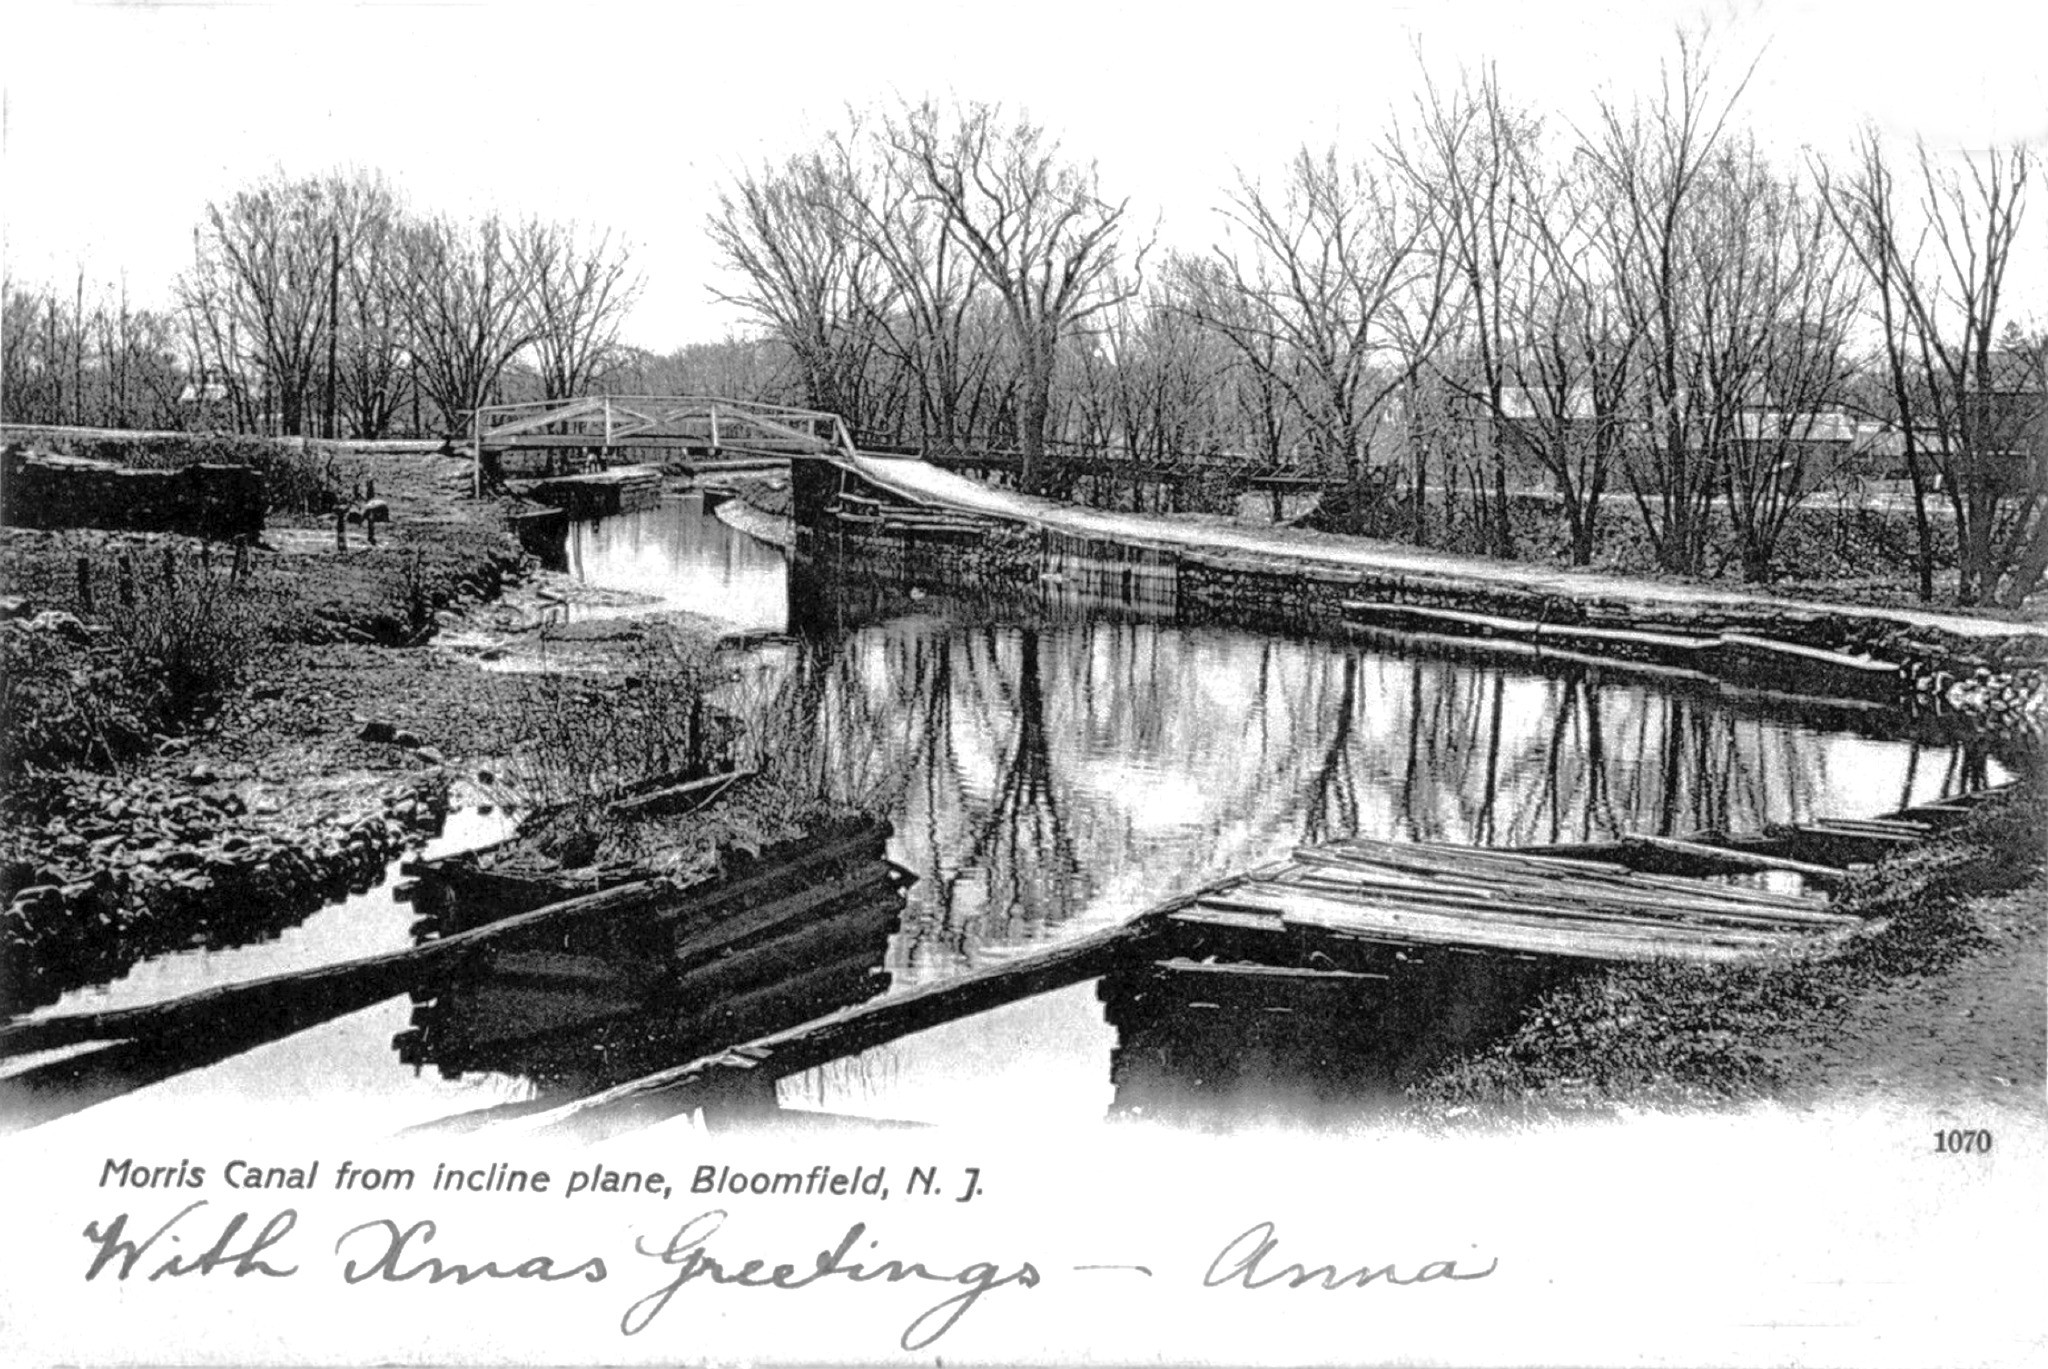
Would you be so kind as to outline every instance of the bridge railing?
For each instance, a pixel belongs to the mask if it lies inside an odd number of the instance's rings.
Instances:
[[[471,412],[471,441],[477,452],[525,447],[594,447],[700,445],[713,449],[738,449],[784,453],[851,454],[855,450],[845,423],[835,414],[794,407],[710,396],[604,395],[482,406]]]

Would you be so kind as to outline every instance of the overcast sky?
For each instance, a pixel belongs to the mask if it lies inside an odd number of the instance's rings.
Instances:
[[[1150,5],[1064,0],[992,5],[790,0],[714,4],[27,4],[15,2],[0,34],[5,114],[0,180],[7,272],[20,281],[126,278],[140,303],[165,303],[205,203],[278,166],[296,175],[347,163],[384,169],[422,209],[531,211],[613,227],[629,236],[648,285],[627,337],[657,350],[718,335],[744,322],[710,295],[719,275],[701,224],[734,170],[804,148],[855,104],[931,95],[1003,101],[1053,128],[1073,155],[1098,160],[1106,193],[1131,196],[1136,219],[1174,245],[1205,246],[1232,167],[1275,168],[1299,142],[1368,145],[1415,87],[1419,53],[1441,75],[1494,61],[1508,90],[1562,120],[1583,121],[1600,89],[1625,97],[1652,89],[1678,23],[1709,20],[1720,67],[1732,77],[1762,54],[1743,110],[1777,156],[1845,145],[1865,118],[1892,136],[1950,148],[2029,138],[2048,148],[2048,27],[2038,3],[1701,3],[1558,0]],[[2035,197],[2028,236],[2048,244],[2048,182]],[[2029,294],[2015,312],[2039,322],[2048,308]]]

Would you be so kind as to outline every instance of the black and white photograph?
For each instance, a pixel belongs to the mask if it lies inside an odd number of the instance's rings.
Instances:
[[[0,29],[0,1359],[20,1365],[1143,1364],[2025,1365],[2048,1351],[2048,324],[2048,28],[2030,6],[1583,0],[1396,5],[384,3],[52,3],[11,6]]]

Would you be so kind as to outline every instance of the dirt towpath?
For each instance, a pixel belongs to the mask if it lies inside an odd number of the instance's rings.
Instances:
[[[1140,515],[1093,510],[989,486],[916,460],[863,456],[842,463],[877,485],[914,502],[1016,520],[1076,536],[1186,551],[1290,560],[1309,568],[1401,577],[1417,585],[1451,589],[1478,587],[1601,603],[1637,613],[1646,620],[1724,612],[1731,615],[1784,617],[1794,615],[1859,619],[1989,642],[2023,636],[2048,650],[2048,627],[1964,614],[1812,602],[1683,582],[1627,578],[1588,571],[1493,561],[1296,528],[1253,528],[1219,517]]]

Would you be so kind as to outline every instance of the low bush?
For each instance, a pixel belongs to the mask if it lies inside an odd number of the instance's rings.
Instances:
[[[141,571],[124,555],[113,574],[100,576],[103,600],[94,621],[57,610],[0,625],[0,756],[9,777],[66,766],[111,769],[153,744],[160,735],[209,708],[238,683],[258,645],[279,633],[280,605],[275,594],[231,577],[231,567],[173,554]]]

